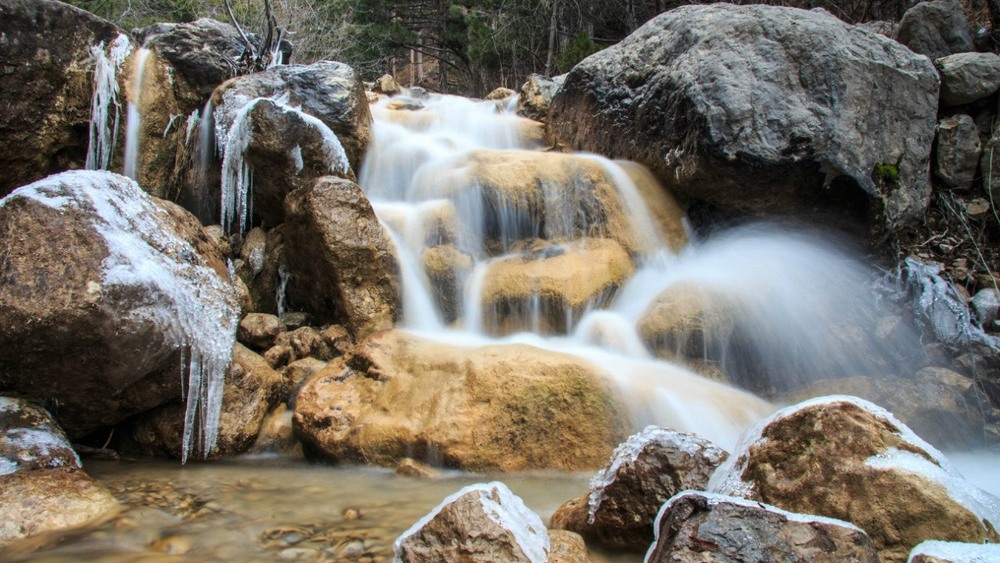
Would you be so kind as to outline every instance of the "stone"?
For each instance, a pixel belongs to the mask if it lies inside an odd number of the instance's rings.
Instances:
[[[227,373],[223,390],[222,407],[216,448],[208,457],[223,458],[247,453],[256,441],[266,418],[281,400],[282,378],[263,358],[240,344],[233,346],[233,362]],[[131,442],[142,454],[181,458],[184,417],[184,405],[177,402],[160,407],[140,416],[130,430]]]
[[[952,189],[965,190],[971,189],[979,166],[981,147],[979,131],[971,117],[963,114],[947,117],[939,123],[937,130],[937,140],[934,167],[934,174],[946,186]]]
[[[399,269],[389,235],[380,223],[368,201],[357,184],[340,178],[326,177],[318,180],[313,187],[293,191],[286,200],[285,248],[291,279],[288,288],[290,298],[299,303],[320,322],[332,322],[343,325],[357,341],[377,330],[391,328],[399,313],[400,286]]]
[[[551,527],[571,530],[608,548],[645,552],[653,540],[654,521],[663,503],[676,494],[688,489],[700,490],[705,488],[713,471],[725,460],[728,454],[708,441],[695,435],[649,426],[617,447],[607,465],[592,478],[589,493],[559,507],[551,518]]]
[[[237,262],[236,273],[248,289],[250,298],[249,311],[277,316],[286,322],[289,306],[286,292],[289,275],[286,264],[284,230],[284,225],[266,230],[255,227],[248,232],[240,249],[241,257]],[[263,241],[259,236],[264,233]]]
[[[301,445],[294,435],[292,424],[292,411],[285,403],[281,403],[265,418],[250,453],[259,454],[272,454],[276,453],[291,457],[302,457]]]
[[[982,430],[987,419],[1000,414],[989,406],[989,400],[978,388],[974,380],[945,368],[925,367],[911,377],[885,377],[857,376],[819,381],[794,391],[784,397],[787,403],[795,403],[815,397],[838,394],[856,396],[872,402],[891,412],[920,436],[937,447],[960,450],[980,448],[984,447]]]
[[[474,261],[472,257],[453,244],[445,244],[424,249],[421,255],[421,260],[432,290],[432,295],[439,310],[443,312],[445,322],[452,322],[459,318],[464,282],[472,272]]]
[[[917,545],[911,550],[907,563],[982,563],[1000,560],[1000,545],[994,544],[977,544],[928,540]]]
[[[4,271],[0,276],[0,387],[58,408],[56,418],[71,437],[83,436],[181,396],[182,375],[187,378],[187,360],[196,356],[206,373],[205,378],[222,377],[235,336],[238,308],[224,259],[196,219],[177,205],[146,196],[132,180],[107,172],[79,171],[63,173],[21,188],[0,201],[0,240],[5,241]],[[41,251],[42,241],[59,241]]]
[[[417,478],[437,478],[441,476],[440,472],[429,466],[411,458],[403,458],[396,467],[395,474],[401,476]]]
[[[282,371],[285,391],[284,396],[284,400],[290,407],[294,407],[296,398],[301,387],[306,381],[327,366],[328,362],[311,357],[305,357],[289,362]]]
[[[593,55],[574,67],[551,104],[548,127],[553,140],[572,148],[636,161],[648,167],[678,197],[705,203],[731,213],[834,213],[836,224],[858,220],[877,235],[892,231],[919,217],[929,202],[928,167],[937,114],[939,81],[933,64],[889,39],[847,24],[824,12],[768,6],[686,5],[655,17],[618,44]]]
[[[326,344],[334,351],[336,355],[344,355],[355,345],[350,335],[344,327],[339,325],[331,325],[321,331],[321,336]]]
[[[980,53],[968,52],[954,54],[939,58],[935,62],[941,77],[941,88],[940,99],[944,106],[956,106],[971,103],[996,93],[1000,87],[1000,56],[993,53]]]
[[[0,49],[3,53],[0,89],[3,93],[3,109],[0,113],[0,145],[8,148],[0,153],[0,198],[17,188],[57,172],[85,167],[87,160],[94,88],[95,57],[91,50],[97,48],[115,71],[120,70],[133,46],[131,40],[116,26],[84,10],[53,0],[4,0],[0,5]],[[121,139],[123,130],[111,130],[116,109],[113,103],[110,108],[108,139],[117,132]],[[126,119],[121,111],[119,124],[123,127]],[[108,148],[108,155],[118,153]],[[111,82],[118,85],[113,74]]]
[[[547,120],[548,109],[551,101],[565,79],[565,75],[550,78],[537,74],[531,74],[521,87],[516,110],[518,114],[529,119],[543,122]]]
[[[280,335],[276,341],[276,345],[288,345],[293,350],[293,358],[298,359],[312,357],[324,361],[331,359],[334,355],[333,350],[326,342],[318,329],[310,326],[304,326]]]
[[[397,538],[393,545],[396,561],[427,561],[508,562],[541,563],[546,561],[550,546],[549,538],[540,518],[524,506],[523,501],[500,482],[469,485],[448,497],[420,521]]]
[[[360,463],[394,467],[405,457],[432,460],[434,464],[474,471],[513,471],[533,469],[579,470],[600,467],[625,434],[626,412],[617,393],[594,366],[578,358],[519,344],[466,348],[423,339],[396,331],[376,333],[307,381],[297,397],[294,420],[296,432],[310,455],[338,463]]]
[[[978,291],[971,299],[970,304],[975,315],[977,322],[984,328],[991,327],[998,317],[998,311],[1000,311],[1000,291],[995,287],[988,287]]]
[[[847,396],[830,396],[806,401],[781,410],[746,432],[730,457],[713,475],[707,491],[767,503],[789,511],[826,516],[850,522],[866,531],[873,541],[882,561],[904,561],[913,546],[928,539],[978,543],[1000,539],[995,529],[1000,518],[995,499],[968,484],[938,451],[921,439],[888,412],[865,400]]]
[[[498,101],[507,99],[517,95],[515,91],[509,88],[502,87],[498,87],[486,95],[484,99],[494,101]]]
[[[290,346],[286,345],[276,345],[266,351],[263,356],[268,364],[274,369],[279,369],[292,361],[293,356],[293,352]]]
[[[719,360],[737,328],[735,315],[721,295],[714,295],[712,291],[687,283],[671,285],[655,298],[637,322],[637,329],[645,344],[656,356],[667,359],[681,358],[694,360],[698,359]]]
[[[0,397],[0,475],[5,475],[19,471],[62,468],[80,469],[82,466],[79,458],[63,431],[45,410],[23,399]]]
[[[524,252],[491,262],[488,266],[480,297],[485,328],[490,333],[500,335],[537,328],[543,332],[567,334],[587,311],[603,307],[635,271],[631,259],[618,242],[610,239],[584,239],[576,242],[555,245],[539,243]]]
[[[578,534],[565,530],[550,530],[548,531],[550,543],[550,549],[547,561],[550,563],[590,563],[591,561],[587,547],[583,538]]]
[[[373,91],[389,96],[393,96],[401,93],[402,89],[392,75],[386,74],[379,77],[374,84]]]
[[[656,540],[646,557],[648,563],[776,561],[810,563],[849,561],[876,563],[880,561],[872,541],[864,531],[847,522],[784,511],[776,507],[737,498],[687,491],[668,500],[656,521]]]
[[[975,50],[972,32],[961,5],[956,0],[933,0],[925,2],[921,2],[906,11],[900,21],[895,39],[917,53],[925,55],[933,60],[957,53],[970,52]]]
[[[216,108],[226,103],[232,113],[253,99],[287,94],[287,104],[292,107],[299,107],[303,113],[319,119],[334,133],[346,152],[352,170],[359,170],[362,158],[371,138],[371,115],[364,88],[356,71],[346,64],[328,61],[322,61],[307,65],[281,65],[263,72],[237,77],[222,84],[214,92],[212,98]],[[216,119],[217,128],[221,120]]]
[[[240,342],[258,351],[268,349],[275,345],[277,339],[285,330],[285,326],[277,316],[264,313],[249,313],[239,322],[237,335]]]

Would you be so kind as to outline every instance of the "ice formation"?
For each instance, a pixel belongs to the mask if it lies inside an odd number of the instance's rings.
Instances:
[[[30,427],[17,427],[0,430],[0,446],[7,450],[7,456],[0,452],[0,476],[15,473],[22,463],[33,461],[38,457],[49,457],[54,450],[63,453],[72,453],[73,457],[69,460],[73,467],[81,468],[81,462],[62,430],[47,423],[43,423]],[[17,412],[20,408],[20,401],[0,396],[0,414],[12,412]],[[67,460],[63,457],[57,456],[50,460],[49,467],[58,467],[63,466]],[[15,457],[10,457],[12,449]]]
[[[121,106],[118,100],[119,87],[117,80],[117,72],[131,52],[132,46],[127,35],[120,34],[106,50],[104,41],[90,48],[95,61],[94,76],[94,91],[92,102],[89,136],[89,144],[86,161],[86,168],[91,170],[108,169],[117,140]]]
[[[532,563],[545,563],[550,548],[549,537],[545,526],[539,516],[526,507],[521,499],[516,495],[502,482],[496,481],[488,483],[480,483],[467,486],[447,497],[436,507],[397,538],[394,543],[394,562],[402,563],[400,552],[402,544],[407,538],[417,533],[428,523],[439,514],[443,508],[469,493],[478,493],[484,512],[493,522],[512,533],[517,544]]]
[[[19,189],[0,201],[0,206],[17,197],[30,198],[56,210],[79,209],[93,216],[93,227],[103,238],[108,251],[103,263],[103,285],[107,287],[140,288],[144,291],[129,293],[148,297],[143,302],[134,304],[127,313],[140,322],[154,324],[162,333],[167,342],[187,352],[187,391],[182,460],[186,461],[196,444],[205,456],[213,450],[218,432],[224,375],[230,364],[238,313],[236,292],[231,281],[220,278],[199,256],[198,252],[186,241],[162,227],[167,211],[159,207],[130,179],[108,172],[74,171],[54,175]]]
[[[953,563],[994,563],[1000,560],[1000,544],[976,544],[931,540],[927,540],[915,546],[911,551],[908,561],[912,561],[917,555],[928,556]]]

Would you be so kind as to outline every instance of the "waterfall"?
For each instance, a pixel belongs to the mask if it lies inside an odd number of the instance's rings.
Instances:
[[[90,48],[94,61],[94,91],[92,101],[88,151],[86,161],[86,168],[90,170],[100,170],[109,168],[116,143],[120,117],[120,104],[118,100],[119,87],[117,81],[117,72],[133,49],[128,36],[120,33],[107,50],[103,42]]]
[[[146,63],[151,51],[145,48],[141,48],[135,53],[134,73],[130,99],[127,105],[127,113],[124,164],[124,175],[138,181],[137,170],[137,163],[139,151],[141,116],[140,104],[142,103],[142,92]]]

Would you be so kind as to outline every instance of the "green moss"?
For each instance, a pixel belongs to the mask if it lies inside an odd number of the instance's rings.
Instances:
[[[884,163],[878,163],[873,170],[873,177],[876,181],[884,183],[890,183],[894,184],[899,182],[899,170],[896,165]]]

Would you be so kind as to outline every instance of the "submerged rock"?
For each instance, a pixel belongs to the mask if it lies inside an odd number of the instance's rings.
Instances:
[[[502,482],[469,485],[445,499],[431,512],[396,539],[393,550],[397,561],[465,561],[470,563],[511,562],[542,563],[546,561],[550,546],[549,538],[542,520],[527,508],[521,499],[512,493]]]
[[[3,109],[0,113],[0,153],[0,198],[17,188],[57,172],[85,167],[88,157],[88,146],[99,149],[87,133],[91,128],[95,88],[105,87],[107,122],[95,114],[91,134],[104,133],[103,156],[110,160],[112,152],[112,140],[126,120],[116,75],[133,47],[130,39],[116,26],[84,10],[53,0],[4,0],[0,5],[0,50],[3,54],[0,90],[3,94]],[[95,66],[102,66],[97,76],[95,81]],[[116,94],[117,105],[109,98]]]
[[[80,461],[63,432],[46,411],[23,400],[0,397],[0,547],[31,535],[81,526],[93,522],[118,508],[118,504],[108,491],[96,483],[82,470]]]
[[[775,507],[742,499],[691,491],[686,491],[670,499],[663,507],[656,519],[656,539],[644,560],[648,563],[717,562],[774,561],[808,563],[849,561],[875,563],[880,561],[872,541],[864,531],[847,522],[821,517],[787,512]]]
[[[654,521],[660,508],[667,499],[684,490],[705,488],[713,471],[725,460],[728,454],[703,438],[650,425],[617,447],[607,465],[593,477],[589,493],[560,506],[552,516],[551,523],[553,527],[571,530],[609,547],[645,552],[653,540]]]
[[[305,384],[297,397],[294,420],[296,432],[311,453],[335,462],[357,462],[394,467],[404,457],[414,457],[439,465],[477,471],[542,469],[578,470],[600,466],[623,437],[626,424],[624,407],[599,370],[579,358],[522,345],[500,345],[466,349],[392,331],[376,333],[343,358],[334,361]]]
[[[996,527],[1000,519],[1000,501],[968,484],[950,465],[943,456],[883,409],[861,399],[845,396],[831,396],[807,401],[779,411],[744,434],[734,454],[713,474],[708,491],[769,503],[789,511],[821,515],[848,521],[865,530],[872,539],[883,561],[904,561],[912,547],[927,539],[970,542],[998,541]]]
[[[313,186],[293,191],[285,201],[285,248],[291,280],[288,287],[290,298],[314,315],[318,321],[341,323],[357,341],[376,331],[392,327],[399,314],[400,292],[399,268],[391,239],[375,215],[371,205],[357,184],[340,178],[326,177],[317,180]]]
[[[0,387],[57,406],[56,418],[71,437],[81,436],[181,396],[182,377],[193,396],[208,395],[208,404],[201,403],[201,416],[209,435],[219,410],[213,402],[229,360],[236,327],[237,300],[223,259],[199,223],[179,206],[147,197],[132,180],[106,172],[68,172],[22,187],[0,201],[0,240],[6,241],[5,266],[0,283]],[[194,417],[199,401],[192,397],[187,416]],[[40,241],[58,241],[39,253]],[[189,440],[195,429],[192,421],[186,428]]]
[[[869,227],[891,231],[920,215],[931,196],[927,174],[938,104],[938,76],[931,62],[888,39],[847,24],[822,11],[808,11],[778,7],[716,4],[701,6],[685,6],[657,16],[620,43],[585,59],[570,72],[550,108],[549,130],[556,140],[575,148],[644,163],[675,193],[726,209],[745,212],[826,210],[863,218]]]

